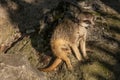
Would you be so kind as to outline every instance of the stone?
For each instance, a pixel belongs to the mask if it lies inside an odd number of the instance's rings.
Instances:
[[[27,59],[28,58],[19,54],[1,54],[0,57],[0,80],[47,80],[46,75],[45,77],[45,73],[39,71],[32,66],[31,65]]]

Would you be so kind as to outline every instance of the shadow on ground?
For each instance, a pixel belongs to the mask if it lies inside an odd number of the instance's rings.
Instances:
[[[41,53],[43,55],[45,54],[48,56],[53,56],[51,51],[49,43],[51,35],[51,32],[54,28],[57,22],[49,22],[49,20],[45,18],[47,18],[49,14],[48,12],[57,5],[57,0],[45,0],[41,1],[37,0],[25,0],[27,1],[21,0],[11,0],[9,1],[5,0],[1,0],[0,2],[1,6],[6,8],[9,14],[9,16],[11,23],[19,25],[16,27],[18,27],[22,35],[30,36],[29,39],[30,37],[32,47],[38,52],[40,53],[39,55],[41,59],[44,56],[41,57]],[[103,35],[104,39],[104,41],[98,42],[88,42],[88,46],[90,46],[90,49],[93,49],[93,53],[89,53],[90,58],[91,62],[89,63],[90,62],[83,64],[76,64],[80,62],[76,61],[76,62],[73,61],[73,64],[77,65],[73,67],[78,70],[76,70],[71,74],[70,72],[66,71],[66,66],[65,68],[64,64],[65,63],[61,64],[58,72],[59,73],[53,72],[52,73],[50,77],[52,77],[51,80],[63,80],[64,77],[64,80],[70,79],[71,80],[88,80],[90,78],[93,80],[95,76],[97,78],[94,80],[119,80],[120,78],[120,68],[119,70],[120,64],[120,48],[119,50],[120,44],[120,39],[115,35],[117,34],[120,38],[120,26],[117,26],[109,25],[110,29],[110,33],[109,31],[108,34],[111,34],[112,31],[115,32],[114,36],[112,35]],[[104,0],[106,1],[100,0],[102,1],[107,5],[114,9],[118,12],[120,13],[120,10],[114,5],[110,5],[109,2],[111,1]],[[48,24],[46,26],[46,24],[44,25],[45,29],[43,29],[40,26],[42,26],[40,20]],[[33,31],[35,33],[26,34],[27,29],[28,31],[35,30],[35,32]],[[54,74],[58,76],[58,78],[54,78],[54,76],[52,76],[52,74]],[[116,17],[113,17],[113,18],[119,20],[120,22],[120,19]],[[86,75],[89,75],[94,77],[86,77]],[[64,76],[64,74],[67,75],[69,76]],[[116,3],[117,3],[117,1],[113,1]],[[61,65],[64,67],[62,69]],[[49,74],[48,76],[51,74],[49,73],[47,74]],[[41,31],[40,31],[41,29],[43,30]],[[45,58],[46,59],[42,59],[43,60],[47,59]],[[98,69],[101,68],[103,69]],[[99,72],[96,71],[98,70]],[[71,59],[73,60],[75,59]],[[44,61],[43,62],[44,64]],[[96,66],[97,65],[99,66]],[[69,77],[71,78],[68,78]]]

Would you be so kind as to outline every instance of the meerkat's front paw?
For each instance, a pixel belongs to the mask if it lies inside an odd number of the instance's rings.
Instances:
[[[90,58],[88,56],[84,56],[84,59],[87,60]]]

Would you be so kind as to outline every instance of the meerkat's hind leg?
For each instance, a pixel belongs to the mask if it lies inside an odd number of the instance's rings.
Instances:
[[[61,58],[64,62],[65,61],[66,64],[69,70],[72,70],[73,68],[71,64],[70,60],[66,53],[65,54],[61,56]]]

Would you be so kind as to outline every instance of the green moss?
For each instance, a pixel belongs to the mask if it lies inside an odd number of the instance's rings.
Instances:
[[[107,18],[107,21],[108,25],[117,26],[119,27],[120,25],[120,20],[109,18]]]
[[[113,74],[111,71],[106,68],[104,65],[98,62],[94,62],[93,64],[90,65],[89,63],[88,65],[84,65],[81,67],[81,70],[83,70],[84,74],[83,74],[83,77],[85,78],[85,80],[102,80],[102,79],[112,80],[111,78],[112,77],[111,74]],[[100,76],[102,76],[100,77]],[[101,78],[101,79],[100,79]]]

